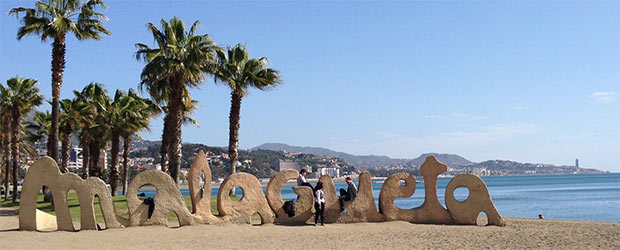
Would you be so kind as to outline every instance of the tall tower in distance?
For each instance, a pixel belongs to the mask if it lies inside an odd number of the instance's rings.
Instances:
[[[579,159],[576,158],[575,161],[575,166],[578,167],[579,167]]]

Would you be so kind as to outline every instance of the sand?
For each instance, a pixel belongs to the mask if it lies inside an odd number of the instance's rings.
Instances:
[[[201,225],[172,228],[160,226],[136,227],[98,231],[62,232],[29,232],[17,230],[18,220],[14,212],[3,209],[0,213],[0,249],[176,249],[522,249],[526,248],[569,249],[620,249],[620,223],[506,218],[507,227],[485,226],[426,225],[403,222],[364,223],[350,224],[330,224],[323,227],[301,226],[264,225],[260,226],[244,225]]]

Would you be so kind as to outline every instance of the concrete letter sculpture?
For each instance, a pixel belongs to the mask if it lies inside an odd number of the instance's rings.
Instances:
[[[164,172],[160,171],[144,171],[135,176],[128,187],[127,198],[127,202],[129,213],[130,226],[147,225],[168,225],[168,217],[171,212],[176,213],[180,226],[193,224],[193,219],[186,206],[179,189],[172,178]],[[155,206],[151,217],[148,218],[149,205],[145,204],[136,196],[139,188],[146,185],[153,185],[157,192],[153,198]]]
[[[80,219],[82,230],[97,230],[95,219],[93,204],[94,196],[98,195],[105,223],[107,228],[111,228],[122,227],[118,220],[124,220],[120,217],[116,216],[112,202],[112,197],[104,182],[97,178],[89,178],[85,181],[77,175],[70,173],[62,174],[59,169],[55,161],[49,157],[42,157],[30,167],[25,177],[21,196],[19,212],[19,221],[20,229],[25,230],[37,230],[36,213],[37,197],[42,186],[48,187],[51,191],[54,198],[54,208],[56,212],[57,228],[64,231],[74,231],[74,227],[72,222],[67,203],[67,193],[71,190],[75,190],[77,193],[81,210]]]
[[[412,222],[421,223],[430,223],[447,224],[451,222],[451,218],[448,212],[440,203],[437,196],[437,180],[439,175],[447,171],[447,166],[439,161],[432,155],[428,157],[420,168],[420,171],[424,179],[425,193],[425,202],[418,208],[414,209],[414,217]]]
[[[205,224],[214,224],[222,222],[222,220],[211,213],[211,194],[212,186],[211,182],[212,178],[211,171],[208,162],[204,153],[201,150],[195,158],[190,168],[188,176],[189,188],[195,219],[199,222]],[[201,197],[200,186],[200,180],[201,172],[204,176],[204,182],[203,197]]]
[[[379,222],[385,220],[384,216],[378,212],[374,200],[374,196],[372,186],[371,176],[369,172],[364,172],[359,175],[359,184],[357,196],[353,201],[345,202],[345,208],[346,212],[338,217],[338,222],[342,223],[363,222]]]
[[[493,203],[487,189],[486,185],[480,177],[469,174],[462,174],[452,179],[448,184],[446,188],[445,199],[446,204],[454,222],[458,224],[468,224],[475,225],[480,212],[486,212],[488,223],[490,225],[505,226],[505,222],[498,212]],[[454,190],[459,187],[467,187],[469,190],[469,194],[467,199],[461,202],[456,200],[454,197]]]
[[[325,209],[324,214],[326,223],[332,223],[337,222],[338,217],[340,216],[339,211],[340,213],[340,205],[338,196],[336,192],[334,183],[332,178],[328,175],[324,175],[319,178],[319,181],[323,183],[323,187],[325,203]]]
[[[379,207],[381,212],[387,221],[401,220],[408,221],[413,221],[413,212],[409,211],[411,210],[397,208],[394,204],[394,200],[397,198],[405,198],[410,197],[413,195],[416,188],[416,182],[414,177],[408,173],[396,173],[385,180],[381,188],[379,199]],[[402,179],[405,185],[399,184]]]
[[[451,223],[451,218],[448,212],[439,202],[437,195],[437,176],[447,170],[447,166],[437,161],[434,156],[429,156],[420,168],[420,172],[424,178],[425,186],[425,202],[419,207],[411,209],[399,209],[394,206],[393,202],[395,198],[412,196],[415,190],[415,178],[407,173],[402,173],[396,174],[388,178],[382,187],[381,191],[379,204],[382,211],[388,220],[404,220],[416,223],[424,223],[447,224]],[[400,180],[405,180],[405,186],[400,185]]]
[[[313,202],[313,196],[312,189],[306,186],[296,187],[298,186],[293,187],[293,191],[299,196],[299,199],[295,201],[295,216],[291,217],[284,211],[283,205],[284,203],[281,196],[281,191],[283,186],[287,180],[295,180],[299,174],[296,170],[286,170],[278,173],[270,180],[267,186],[265,196],[272,210],[275,211],[276,217],[274,222],[277,224],[302,224],[304,223],[313,216],[312,210]]]
[[[93,206],[94,197],[98,195],[106,227],[115,228],[126,226],[159,225],[167,225],[169,213],[174,212],[177,216],[181,226],[197,223],[210,224],[229,222],[240,222],[249,223],[253,214],[258,212],[263,223],[303,223],[312,217],[313,195],[309,187],[293,187],[294,192],[299,195],[299,200],[295,201],[296,216],[289,218],[282,208],[283,203],[280,192],[287,180],[296,179],[298,172],[291,170],[280,172],[271,179],[264,195],[259,181],[255,176],[245,173],[236,173],[227,177],[220,186],[217,201],[219,216],[215,216],[210,212],[211,184],[211,173],[205,154],[200,152],[194,160],[189,173],[189,186],[194,214],[189,213],[179,189],[170,176],[161,171],[150,170],[138,174],[131,182],[128,189],[127,197],[129,216],[128,220],[118,216],[113,205],[110,191],[102,180],[92,177],[85,180],[74,174],[61,174],[55,161],[48,157],[43,157],[34,163],[29,169],[24,180],[20,204],[19,223],[21,230],[40,230],[52,228],[69,231],[74,230],[66,199],[69,190],[76,190],[81,210],[80,219],[82,230],[97,230]],[[371,177],[368,172],[360,173],[358,195],[356,199],[345,203],[346,213],[340,215],[340,204],[332,177],[325,175],[319,179],[323,183],[326,202],[326,223],[378,222],[388,220],[402,220],[417,223],[462,224],[475,224],[479,213],[486,212],[489,225],[505,226],[505,222],[498,212],[493,203],[483,180],[476,175],[462,174],[452,179],[446,188],[445,200],[447,209],[440,205],[437,194],[437,177],[447,170],[447,166],[437,161],[434,156],[428,156],[420,170],[425,182],[425,201],[420,207],[408,209],[397,208],[394,204],[395,199],[413,196],[416,187],[415,178],[407,173],[398,173],[385,180],[379,196],[379,211],[377,211],[374,199]],[[37,197],[42,186],[49,187],[54,198],[55,218],[36,214]],[[146,185],[153,185],[158,190],[154,198],[154,210],[150,219],[148,215],[148,206],[138,199],[137,194],[139,188]],[[454,190],[459,187],[469,188],[469,197],[462,203],[454,199]],[[243,197],[238,201],[231,200],[229,193],[234,187],[240,187],[243,191]],[[200,195],[200,174],[205,176],[204,196]],[[404,185],[400,184],[401,179],[405,181]],[[42,221],[37,225],[37,218]]]
[[[254,213],[258,213],[261,217],[262,223],[273,223],[275,217],[272,212],[263,193],[261,185],[258,179],[251,174],[239,172],[241,173],[235,173],[226,177],[220,186],[217,201],[218,210],[221,216],[228,217],[235,222],[239,221],[251,223],[251,218]],[[243,196],[240,201],[232,201],[229,195],[230,191],[236,187],[242,188]]]

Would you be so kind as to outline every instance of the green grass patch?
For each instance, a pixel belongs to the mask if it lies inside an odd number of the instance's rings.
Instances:
[[[0,207],[18,207],[19,205],[19,201],[15,202],[12,202],[11,198],[9,196],[9,200],[4,200],[4,198],[1,198],[0,201]]]
[[[77,193],[71,191],[67,196],[67,204],[73,221],[80,221],[80,208]],[[117,214],[122,217],[128,218],[128,210],[126,197],[122,195],[118,195],[112,198]],[[37,201],[37,209],[53,215],[56,215],[51,202],[43,202],[43,194],[39,194]],[[98,197],[95,197],[94,202],[94,209],[97,223],[104,223],[103,215],[101,211]],[[14,203],[9,199],[8,201],[0,200],[0,207],[7,207],[17,209],[19,209],[19,201]],[[219,214],[217,210],[217,197],[213,196],[211,198],[211,212],[215,215]],[[190,196],[183,196],[185,202],[188,209],[191,213],[192,209],[191,199]],[[168,220],[177,220],[176,215],[172,214],[168,216]],[[231,196],[232,201],[238,201],[241,199],[236,196]],[[144,200],[144,197],[139,197],[140,200]]]

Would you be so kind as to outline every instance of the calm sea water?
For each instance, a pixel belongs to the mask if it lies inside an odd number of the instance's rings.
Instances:
[[[502,216],[509,217],[536,218],[541,214],[550,219],[601,221],[620,222],[620,173],[605,174],[553,175],[529,176],[494,176],[482,177],[486,184],[495,205]],[[413,197],[396,199],[395,203],[397,207],[405,209],[421,206],[424,201],[424,184],[417,184]],[[451,178],[439,178],[438,183],[438,196],[441,203],[445,206],[444,200],[445,188]],[[291,186],[284,186],[282,193],[283,199],[295,199],[296,195],[292,190]],[[455,199],[460,200],[465,200],[468,194],[467,189],[460,188],[455,191]],[[382,184],[373,180],[373,190],[376,204]],[[336,189],[345,188],[344,182],[336,182]],[[156,191],[145,191],[146,196],[153,196]],[[217,195],[219,188],[213,188],[212,195]],[[189,191],[185,189],[180,191],[185,195],[189,195]]]

